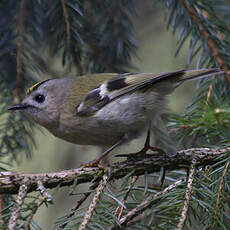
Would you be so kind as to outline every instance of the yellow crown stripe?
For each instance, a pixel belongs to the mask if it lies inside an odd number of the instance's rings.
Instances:
[[[37,87],[41,87],[39,86],[46,82],[50,80],[53,80],[51,79],[46,79],[48,80],[41,81],[35,84],[28,89],[26,91],[27,96],[29,94],[37,89],[39,88]]]
[[[36,87],[43,81],[41,81],[37,83],[32,86],[26,90],[26,94],[30,94],[34,89],[34,88],[38,88]]]

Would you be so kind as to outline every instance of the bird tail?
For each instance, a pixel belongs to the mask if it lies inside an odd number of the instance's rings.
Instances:
[[[179,82],[182,83],[184,81],[191,80],[195,80],[209,77],[221,74],[224,74],[224,71],[218,68],[213,68],[211,69],[205,69],[195,70],[191,70],[185,71],[183,75],[180,77]]]

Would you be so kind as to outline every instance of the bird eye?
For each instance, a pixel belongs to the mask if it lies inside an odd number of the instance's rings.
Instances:
[[[45,96],[40,94],[37,94],[34,98],[35,101],[39,103],[43,103],[45,99]]]

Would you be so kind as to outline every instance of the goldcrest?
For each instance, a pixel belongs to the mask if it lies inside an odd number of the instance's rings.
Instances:
[[[111,146],[117,143],[122,139],[127,142],[141,135],[150,125],[157,121],[165,106],[166,95],[170,94],[173,90],[185,81],[198,79],[224,73],[219,69],[203,69],[187,71],[182,70],[173,72],[157,73],[131,73],[119,74],[113,73],[85,75],[85,76],[68,77],[60,79],[50,79],[37,83],[28,90],[24,99],[21,103],[13,106],[8,110],[22,110],[32,118],[36,122],[43,126],[56,136],[69,142],[81,145]]]

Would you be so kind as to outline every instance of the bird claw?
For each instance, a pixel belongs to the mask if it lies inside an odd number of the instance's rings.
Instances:
[[[87,168],[94,167],[102,168],[103,167],[100,163],[100,160],[96,159],[95,160],[87,162],[88,163],[81,164],[81,167]]]

